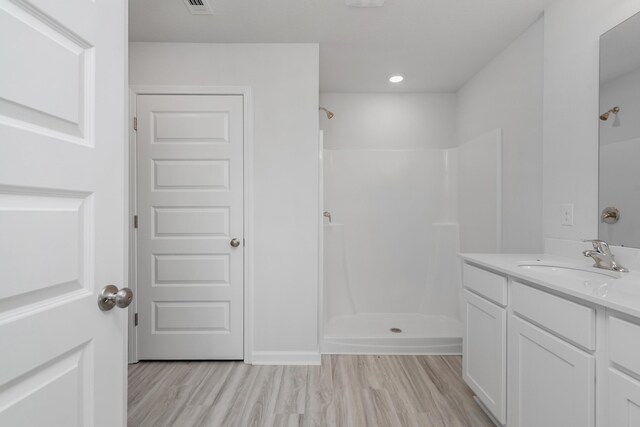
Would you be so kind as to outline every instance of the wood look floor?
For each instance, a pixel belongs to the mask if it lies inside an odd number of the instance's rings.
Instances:
[[[360,427],[381,426],[456,427],[460,426],[479,427],[493,425],[475,402],[472,393],[461,379],[461,358],[457,356],[322,356],[322,366],[253,366],[238,362],[143,362],[129,366],[129,426],[216,426],[337,426]]]

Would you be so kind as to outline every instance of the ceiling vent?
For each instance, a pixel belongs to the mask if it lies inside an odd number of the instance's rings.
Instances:
[[[213,11],[210,6],[207,0],[184,0],[185,5],[191,14],[203,14],[212,15]]]

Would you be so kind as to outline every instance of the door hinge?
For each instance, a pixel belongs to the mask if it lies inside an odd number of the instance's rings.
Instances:
[[[138,217],[136,214],[134,217],[134,228],[137,229],[138,227]]]
[[[133,120],[133,127],[134,131],[137,131],[137,117],[134,117]]]
[[[134,316],[134,326],[138,326],[138,313],[135,313]]]

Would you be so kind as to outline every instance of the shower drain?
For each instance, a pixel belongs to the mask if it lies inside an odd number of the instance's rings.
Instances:
[[[393,333],[402,333],[402,329],[394,327],[389,330]]]

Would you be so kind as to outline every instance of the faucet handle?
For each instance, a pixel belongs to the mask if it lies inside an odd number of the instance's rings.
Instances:
[[[586,239],[582,241],[584,242],[588,242],[592,243],[594,249],[595,249],[603,253],[610,253],[609,245],[604,241],[603,240],[595,239]]]

